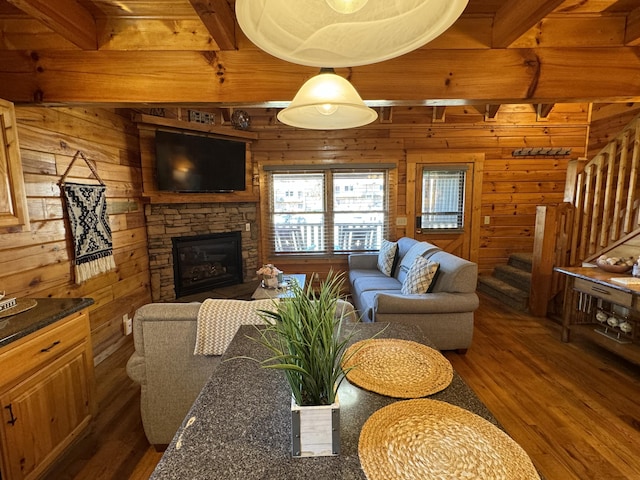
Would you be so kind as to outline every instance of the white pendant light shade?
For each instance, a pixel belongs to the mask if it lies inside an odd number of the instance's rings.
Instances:
[[[277,117],[279,121],[288,125],[301,128],[321,130],[327,130],[353,128],[365,125],[374,121],[377,117],[376,111],[366,106],[353,86],[345,79],[337,75],[330,70],[323,70],[320,74],[313,77],[303,84],[289,106],[278,113]]]
[[[320,67],[329,65],[333,67],[349,67],[374,63],[390,59],[412,51],[431,41],[449,28],[462,13],[469,0],[236,0],[236,14],[238,22],[246,36],[259,48],[279,58],[297,64]]]

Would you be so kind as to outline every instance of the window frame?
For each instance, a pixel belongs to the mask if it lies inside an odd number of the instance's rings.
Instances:
[[[465,210],[467,198],[467,183],[468,167],[465,165],[453,165],[431,164],[422,166],[421,173],[419,180],[420,184],[419,192],[421,197],[420,200],[420,211],[416,213],[416,228],[423,233],[461,233],[465,231],[466,226],[469,221],[465,215]],[[458,206],[457,211],[445,212],[424,212],[424,198],[425,194],[424,181],[424,172],[452,172],[458,174],[458,186],[460,190],[458,192]],[[422,223],[422,217],[426,214],[440,214],[455,215],[461,219],[454,228],[434,227],[424,226]]]
[[[353,253],[376,252],[378,248],[342,250],[335,248],[334,235],[336,227],[335,215],[343,212],[335,208],[333,196],[337,193],[335,189],[334,175],[344,173],[375,173],[383,175],[383,206],[379,212],[383,216],[382,225],[379,241],[389,236],[392,228],[391,219],[395,210],[392,198],[392,192],[394,177],[392,171],[397,167],[392,164],[376,164],[356,165],[328,165],[264,166],[262,170],[261,194],[263,209],[262,220],[263,230],[263,246],[267,257],[275,258],[296,257],[330,258],[336,256],[343,256]],[[324,178],[324,249],[317,251],[276,251],[276,238],[274,218],[274,203],[273,174],[322,174]]]

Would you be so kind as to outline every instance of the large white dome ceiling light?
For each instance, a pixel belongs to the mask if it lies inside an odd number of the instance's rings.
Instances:
[[[456,21],[466,6],[469,0],[236,0],[236,18],[245,35],[259,48],[279,58],[296,64],[319,67],[351,67],[379,62],[396,57],[417,49],[440,35]]]

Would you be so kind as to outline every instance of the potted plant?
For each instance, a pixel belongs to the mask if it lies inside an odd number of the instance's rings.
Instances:
[[[305,288],[293,283],[291,296],[279,301],[274,311],[260,311],[266,325],[255,340],[271,352],[271,356],[261,362],[262,367],[283,370],[292,393],[292,452],[294,456],[314,456],[335,455],[339,454],[339,405],[337,396],[338,388],[347,373],[342,367],[343,356],[352,333],[342,334],[344,313],[339,305],[344,275],[329,273],[316,292],[310,284]]]

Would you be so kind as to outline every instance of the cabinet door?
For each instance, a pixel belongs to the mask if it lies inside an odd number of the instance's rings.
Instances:
[[[2,446],[5,470],[4,474],[11,480],[36,478],[76,436],[88,423],[90,419],[89,389],[86,373],[86,351],[84,345],[79,345],[48,366],[0,396],[3,412],[3,433]]]
[[[21,226],[23,230],[29,230],[29,222],[26,201],[26,196],[18,140],[17,126],[13,104],[0,99],[0,227]]]

